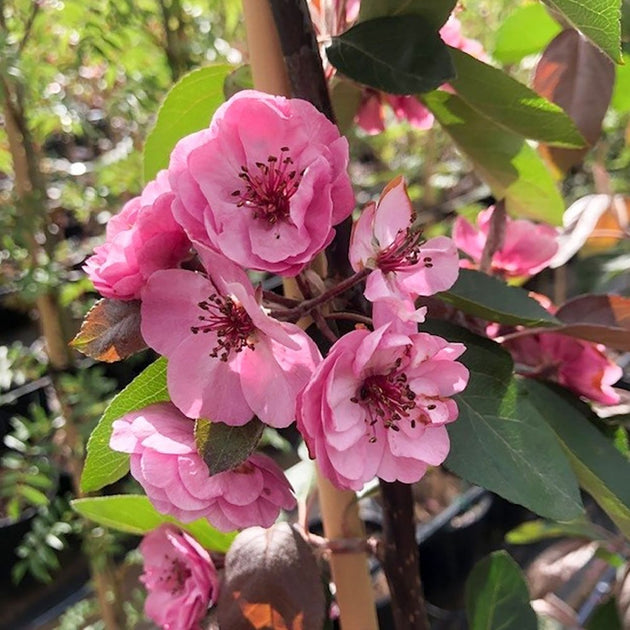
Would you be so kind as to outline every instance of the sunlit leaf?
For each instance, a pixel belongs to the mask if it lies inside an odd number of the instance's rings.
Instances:
[[[95,491],[123,477],[129,471],[129,455],[112,450],[109,446],[113,421],[127,413],[141,409],[155,403],[169,401],[169,396],[166,381],[166,359],[160,358],[148,367],[112,400],[90,437],[87,446],[87,455],[81,478],[81,487],[84,492]]]
[[[143,495],[113,495],[111,496],[84,498],[72,501],[72,507],[83,516],[101,525],[132,534],[141,535],[151,531],[164,523],[171,523],[192,534],[203,547],[209,550],[220,552],[227,552],[237,533],[223,533],[212,527],[206,519],[201,519],[186,523],[182,523],[171,517],[157,512],[147,497]]]

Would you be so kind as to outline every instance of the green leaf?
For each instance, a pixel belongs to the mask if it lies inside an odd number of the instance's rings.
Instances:
[[[379,18],[359,23],[338,37],[334,37],[331,44],[326,50],[329,60],[341,73],[358,82],[392,94],[410,94],[427,92],[436,88],[454,76],[454,71],[449,53],[437,31],[420,16],[407,15],[403,16]]]
[[[47,496],[39,490],[33,487],[28,485],[23,485],[21,484],[17,486],[16,491],[19,494],[30,503],[36,506],[41,506],[46,505],[50,502]]]
[[[437,298],[452,305],[468,314],[508,325],[541,326],[558,326],[562,323],[554,317],[535,300],[530,298],[527,291],[518,287],[509,286],[499,279],[475,270],[461,269],[456,283],[447,291],[437,294]]]
[[[596,418],[588,406],[572,395],[561,388],[527,379],[523,382],[523,394],[529,398],[529,404],[539,410],[541,415],[560,441],[583,488],[597,501],[619,528],[625,536],[630,536],[630,485],[626,482],[630,476],[630,464],[616,448],[613,443],[598,431],[592,423]]]
[[[488,489],[545,517],[555,520],[568,520],[579,517],[583,512],[576,478],[562,449],[555,436],[535,408],[523,404],[518,395],[517,384],[512,375],[513,365],[511,357],[494,342],[442,321],[432,321],[422,326],[429,332],[450,340],[464,343],[467,349],[460,360],[470,370],[470,380],[464,392],[454,398],[459,408],[459,419],[447,426],[452,446],[445,465],[462,478]]]
[[[211,475],[230,470],[244,462],[254,450],[262,435],[265,426],[258,418],[254,418],[243,426],[232,426],[219,422],[213,422],[203,419],[198,419],[195,423],[194,433],[197,450],[207,465]]]
[[[380,17],[390,16],[411,15],[417,15],[421,16],[437,30],[447,21],[458,0],[362,0],[360,7],[359,17],[359,21],[365,21]]]
[[[435,91],[425,95],[421,98],[458,147],[472,162],[477,172],[491,188],[496,198],[505,199],[508,211],[514,215],[541,220],[557,225],[561,224],[564,211],[564,203],[549,172],[535,150],[527,144],[525,138],[506,129],[473,109],[459,96],[442,91]]]
[[[630,111],[630,54],[624,53],[623,58],[624,64],[616,67],[616,77],[611,104],[619,113],[626,113]]]
[[[160,170],[168,167],[170,155],[177,142],[184,136],[208,127],[212,116],[216,110],[224,101],[224,81],[234,68],[228,64],[216,64],[193,71],[181,78],[168,93],[159,111],[155,125],[147,138],[144,149],[144,176],[146,183],[154,178]]]
[[[222,533],[211,526],[206,519],[201,519],[188,523],[182,523],[171,517],[157,512],[146,496],[142,495],[114,495],[110,496],[78,499],[71,502],[72,506],[79,514],[104,526],[132,534],[141,535],[153,530],[163,523],[171,523],[193,535],[202,546],[210,551],[224,552],[228,550],[232,541],[236,536],[236,532],[230,533]]]
[[[85,492],[95,491],[123,477],[129,471],[129,455],[111,450],[109,446],[113,421],[127,413],[141,409],[155,403],[170,401],[166,383],[166,359],[160,358],[148,367],[112,400],[88,440],[86,460],[81,479],[81,489]]]
[[[529,544],[549,539],[561,537],[574,537],[597,541],[606,539],[605,532],[585,519],[580,519],[569,523],[559,523],[543,520],[528,521],[520,525],[506,534],[505,539],[508,544]]]
[[[547,5],[560,12],[572,26],[579,30],[614,61],[618,63],[621,61],[621,0],[590,0],[586,1],[570,0],[543,0]]]
[[[504,630],[517,628],[521,630],[538,630],[537,617],[529,602],[529,590],[523,574],[516,562],[504,551],[496,551],[475,565],[466,583],[466,609],[470,630]]]
[[[560,31],[561,27],[549,14],[542,4],[536,3],[521,6],[514,9],[499,26],[496,35],[493,57],[504,64],[518,63],[525,56],[541,52],[545,47]]]
[[[584,147],[586,142],[572,120],[562,108],[539,95],[501,70],[480,61],[458,49],[449,48],[458,75],[450,83],[460,97],[481,114],[509,130],[528,138],[556,146],[569,147]]]

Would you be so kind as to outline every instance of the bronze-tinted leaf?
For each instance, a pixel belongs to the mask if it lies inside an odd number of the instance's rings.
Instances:
[[[213,422],[203,419],[198,419],[195,423],[194,433],[197,450],[207,465],[211,475],[230,470],[244,462],[254,450],[259,441],[265,426],[258,418],[254,418],[243,426],[232,426],[219,422]]]
[[[619,350],[630,351],[630,298],[614,295],[583,295],[567,302],[561,306],[555,316],[565,324],[557,331],[572,336],[603,344]]]
[[[326,605],[320,572],[311,549],[299,534],[288,523],[280,523],[267,530],[259,527],[246,529],[237,536],[225,557],[225,578],[217,609],[219,627],[233,630],[307,630],[324,627]]]
[[[140,300],[125,301],[112,299],[101,299],[93,307],[86,316],[79,332],[71,343],[73,347],[89,357],[106,362],[115,362],[123,359],[147,347],[141,335],[140,328]]]
[[[563,108],[574,121],[579,130],[590,145],[594,145],[600,136],[603,118],[611,100],[615,76],[614,65],[610,59],[575,29],[567,29],[554,38],[544,52],[535,72],[533,87],[540,94]],[[573,166],[581,162],[588,149],[564,149],[542,146],[542,152],[561,172],[566,172]]]

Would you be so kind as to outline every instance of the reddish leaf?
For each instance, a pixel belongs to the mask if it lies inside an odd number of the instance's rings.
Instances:
[[[614,295],[584,295],[571,300],[560,307],[556,314],[557,318],[564,322],[565,326],[559,328],[558,332],[591,341],[600,343],[619,350],[630,351],[630,298]]]
[[[533,87],[540,94],[563,108],[574,121],[579,130],[590,145],[595,144],[600,135],[604,116],[610,102],[615,78],[614,65],[610,59],[576,30],[567,29],[554,38],[545,50],[535,72]],[[542,153],[561,171],[566,172],[573,166],[581,162],[588,149],[563,149],[541,145]]]
[[[246,529],[237,536],[225,557],[225,579],[217,609],[219,627],[234,630],[261,630],[266,629],[289,630],[306,630],[323,627],[325,618],[326,606],[321,577],[316,561],[309,547],[300,535],[286,523],[280,523],[267,530],[259,527]]]
[[[79,332],[71,343],[73,347],[89,357],[106,362],[114,362],[125,358],[145,348],[146,344],[142,338],[140,330],[140,300],[125,301],[110,299],[103,299],[98,301],[88,313]]]

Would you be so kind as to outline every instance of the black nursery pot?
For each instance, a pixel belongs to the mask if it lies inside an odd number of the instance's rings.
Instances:
[[[8,392],[0,394],[0,452],[5,451],[4,438],[11,430],[11,418],[17,415],[27,416],[31,405],[35,404],[41,406],[47,413],[49,410],[48,401],[46,393],[46,388],[49,384],[49,379],[45,377],[26,384]]]

